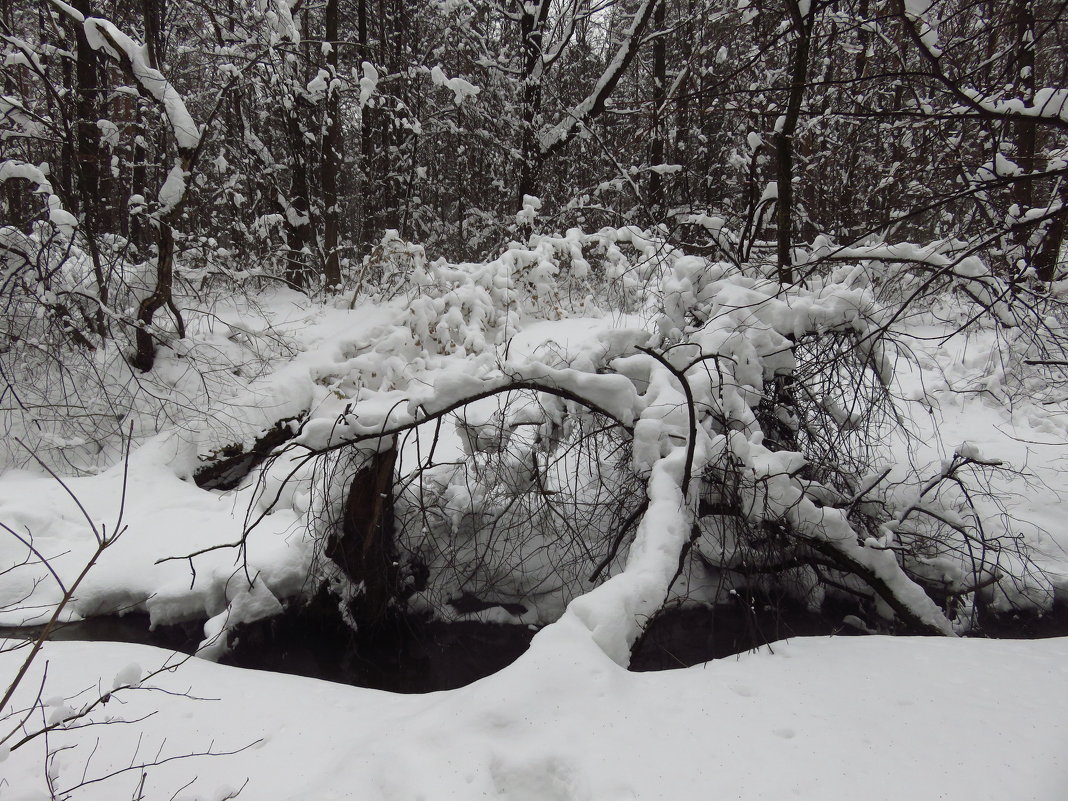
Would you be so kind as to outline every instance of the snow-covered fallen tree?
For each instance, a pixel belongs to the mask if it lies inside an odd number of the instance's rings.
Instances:
[[[1000,536],[969,503],[967,474],[1001,466],[964,442],[938,475],[902,479],[876,441],[896,415],[890,392],[896,356],[882,325],[896,312],[878,304],[869,271],[847,266],[788,288],[748,270],[686,255],[634,229],[606,230],[592,236],[538,237],[486,264],[417,261],[396,322],[346,346],[345,357],[317,379],[330,387],[335,399],[305,420],[297,437],[273,458],[262,474],[260,515],[271,512],[289,474],[308,476],[320,489],[312,509],[322,543],[320,568],[356,624],[392,606],[444,616],[545,624],[564,614],[577,617],[612,658],[624,664],[645,623],[670,599],[713,603],[726,586],[785,587],[816,608],[828,592],[851,598],[915,630],[948,635],[970,624],[959,612],[1007,577]],[[586,320],[589,331],[580,341],[524,349],[517,334],[535,318],[567,316],[568,282],[624,282],[638,302],[632,320],[608,327]],[[367,502],[380,496],[396,469],[390,503]],[[1039,582],[1031,600],[1047,604],[1048,586]]]
[[[950,443],[942,465],[898,459],[892,432],[906,429],[897,383],[910,364],[893,342],[901,306],[878,276],[906,281],[902,269],[865,259],[811,272],[805,285],[781,286],[752,265],[734,266],[683,253],[655,235],[629,227],[532,238],[481,264],[429,261],[418,247],[392,238],[380,274],[363,276],[362,295],[323,309],[279,295],[275,309],[217,308],[211,315],[190,314],[189,338],[145,380],[169,381],[189,399],[170,431],[132,454],[135,480],[159,493],[168,479],[201,521],[193,531],[176,521],[162,527],[165,543],[143,538],[131,551],[144,569],[124,578],[104,564],[68,607],[78,616],[141,607],[158,623],[207,617],[213,653],[221,653],[228,628],[279,612],[287,602],[326,585],[339,596],[344,615],[357,626],[397,612],[539,625],[574,616],[611,657],[625,663],[637,635],[664,604],[719,603],[733,590],[792,596],[816,610],[828,596],[848,601],[873,625],[903,620],[906,629],[947,634],[969,627],[975,606],[1049,608],[1053,595],[1049,580],[1032,569],[1010,519],[983,499],[983,484],[1003,466],[968,441]],[[11,494],[3,498],[4,520],[14,527],[50,531]],[[198,367],[214,352],[230,364],[192,394]],[[143,530],[158,513],[137,492],[127,513]],[[99,494],[111,473],[70,480],[73,491]],[[36,603],[47,610],[49,582],[27,582]],[[128,415],[144,438],[147,415],[134,407]],[[77,559],[60,559],[64,577]]]

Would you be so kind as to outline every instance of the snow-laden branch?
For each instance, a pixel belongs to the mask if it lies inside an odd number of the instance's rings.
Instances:
[[[17,160],[0,161],[0,184],[13,179],[24,179],[36,185],[36,193],[44,196],[48,210],[48,218],[50,223],[67,236],[71,236],[78,223],[77,219],[69,212],[64,209],[60,198],[56,195],[50,182],[42,170],[36,166]]]
[[[620,79],[638,52],[640,39],[659,0],[643,0],[642,4],[635,12],[612,59],[588,96],[566,113],[566,117],[556,125],[539,136],[540,155],[545,158],[560,150],[578,134],[582,127],[602,112],[609,97]]]
[[[200,143],[201,132],[188,111],[181,95],[167,80],[159,70],[149,64],[147,47],[138,43],[107,20],[89,17],[84,19],[83,26],[88,43],[93,49],[102,51],[121,64],[126,71],[134,78],[141,93],[155,101],[164,112],[179,151],[192,153]]]
[[[795,546],[810,549],[839,571],[859,577],[890,610],[921,631],[952,635],[952,628],[938,607],[904,571],[895,552],[858,535],[844,509],[818,505],[799,474],[806,461],[798,452],[770,450],[762,444],[762,422],[757,416],[767,380],[797,369],[792,340],[829,331],[849,332],[859,342],[867,335],[870,292],[841,284],[794,288],[784,294],[778,282],[747,277],[729,267],[675,254],[672,268],[662,275],[660,340],[640,331],[620,331],[589,345],[569,367],[553,366],[531,358],[506,361],[472,358],[466,349],[479,347],[471,332],[457,330],[443,337],[439,328],[462,306],[466,317],[495,329],[498,323],[479,308],[493,301],[478,286],[492,287],[501,276],[486,265],[435,265],[430,269],[450,302],[436,306],[431,275],[420,279],[428,305],[408,317],[409,334],[394,341],[377,337],[375,350],[348,367],[383,375],[392,372],[381,361],[384,351],[417,343],[448,350],[463,342],[456,354],[426,361],[426,371],[408,377],[407,386],[361,387],[340,416],[311,420],[291,447],[309,448],[309,455],[347,448],[392,448],[398,435],[494,394],[542,392],[574,402],[577,415],[583,408],[613,418],[630,436],[630,469],[646,481],[647,504],[621,570],[601,586],[572,601],[560,625],[572,635],[583,631],[612,659],[624,665],[645,621],[664,603],[693,542],[697,498],[688,494],[691,475],[705,492],[715,494],[734,486],[741,499],[722,498],[746,526],[785,525]],[[859,360],[883,380],[889,368],[876,342],[859,343]],[[467,440],[500,440],[509,425],[493,423],[484,433],[465,422]],[[534,258],[514,252],[512,264],[530,264]],[[675,348],[664,346],[679,337]]]
[[[934,78],[938,80],[959,103],[938,113],[954,116],[978,116],[985,119],[1006,120],[1028,120],[1068,130],[1068,89],[1046,87],[1035,90],[1031,99],[1015,98],[991,98],[988,93],[965,85],[962,80],[946,73],[943,63],[943,47],[939,39],[939,24],[933,10],[934,0],[903,0],[901,8],[902,24],[921,56],[927,63]]]
[[[87,17],[61,0],[51,0],[56,8],[82,26],[87,42],[92,49],[102,52],[117,62],[134,81],[141,95],[155,103],[163,112],[176,145],[178,156],[159,192],[160,216],[165,216],[179,207],[185,195],[187,179],[201,140],[201,132],[188,110],[181,95],[156,67],[152,65],[148,49],[126,34],[109,21],[101,18]]]
[[[418,504],[418,514],[396,530],[397,545],[411,553],[474,543],[495,574],[523,570],[522,586],[553,584],[551,609],[517,588],[516,605],[531,604],[526,622],[552,622],[570,600],[563,617],[543,635],[583,639],[623,665],[647,620],[669,599],[688,566],[699,572],[709,563],[702,514],[729,517],[741,546],[769,565],[790,563],[844,577],[889,615],[927,633],[953,634],[946,616],[906,571],[910,564],[899,549],[855,526],[856,501],[872,488],[852,487],[848,464],[841,467],[846,492],[824,492],[811,473],[825,469],[776,432],[793,413],[768,395],[784,376],[794,376],[798,405],[809,403],[806,432],[814,423],[848,431],[812,382],[813,370],[832,373],[826,382],[856,381],[858,396],[890,379],[892,368],[873,333],[880,313],[869,286],[828,278],[784,289],[779,282],[747,275],[742,270],[661,247],[651,235],[628,228],[586,236],[571,231],[566,238],[534,237],[529,248],[514,247],[493,262],[478,264],[427,263],[417,247],[405,250],[411,297],[398,304],[393,323],[345,346],[345,355],[316,370],[310,379],[334,393],[322,410],[311,409],[297,436],[265,468],[255,512],[241,539],[174,558],[191,560],[219,548],[244,548],[251,532],[285,501],[291,477],[324,471],[344,483],[353,473],[332,466],[362,464],[376,453],[401,448],[407,433],[452,425],[468,461],[442,463],[420,456],[418,498],[400,490],[397,504]],[[626,241],[649,262],[627,267],[656,283],[654,333],[642,328],[600,330],[552,355],[508,355],[520,314],[528,317],[540,303],[558,304],[563,258],[584,276],[603,267]],[[626,515],[592,511],[588,528],[567,529],[583,553],[574,571],[542,575],[525,560],[510,568],[516,553],[547,536],[538,517],[501,524],[494,493],[512,504],[552,505],[561,488],[536,480],[539,460],[569,452],[576,436],[587,442],[604,436],[617,445],[618,463],[591,465],[613,505],[626,490]],[[433,579],[421,598],[432,606],[450,588],[457,562],[428,564]],[[827,343],[835,352],[818,365],[803,362],[802,341]],[[589,568],[601,561],[595,575],[610,578],[592,590]],[[835,359],[852,366],[840,373]],[[337,534],[327,525],[319,536]]]
[[[956,113],[965,113],[970,110],[977,109],[992,117],[1032,118],[1039,121],[1068,124],[1068,89],[1045,87],[1036,89],[1030,102],[1021,98],[990,99],[983,92],[967,87],[961,87],[960,91],[971,101],[969,106],[956,107]]]
[[[688,541],[693,523],[693,510],[684,498],[681,485],[684,471],[686,448],[676,447],[654,465],[647,484],[648,508],[640,522],[623,570],[603,584],[571,602],[557,626],[564,628],[576,620],[603,652],[619,665],[626,666],[630,663],[631,649],[647,621],[655,614],[664,602],[679,564],[679,556]]]
[[[937,0],[903,0],[903,8],[906,19],[916,26],[916,32],[921,42],[928,52],[937,57],[941,55],[942,51],[939,38],[939,21],[934,9]]]
[[[911,264],[957,280],[974,301],[987,310],[1004,325],[1011,327],[1016,325],[1018,321],[1007,298],[1012,294],[1008,283],[994,274],[978,255],[971,251],[963,253],[947,252],[945,243],[938,242],[927,245],[903,242],[861,246],[839,247],[824,245],[812,249],[805,263],[815,263],[823,261],[877,261],[893,264]],[[1051,210],[1041,210],[1051,216],[1062,211],[1058,205]],[[1033,215],[1027,222],[1038,220],[1040,215]]]

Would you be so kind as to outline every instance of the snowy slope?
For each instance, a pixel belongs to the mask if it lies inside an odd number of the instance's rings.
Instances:
[[[996,328],[989,326],[947,339],[955,324],[937,323],[925,314],[902,334],[901,341],[907,345],[911,357],[897,361],[896,382],[909,436],[895,436],[893,451],[902,464],[913,464],[921,475],[937,474],[939,462],[949,457],[960,443],[970,442],[984,458],[1003,461],[1004,468],[990,476],[989,494],[977,493],[975,501],[993,531],[1008,516],[1008,530],[1026,541],[1033,562],[1045,575],[1028,574],[995,600],[1025,606],[1049,607],[1054,592],[1060,602],[1068,602],[1068,528],[1063,524],[1068,514],[1068,486],[1063,477],[1065,443],[1068,439],[1068,419],[1064,412],[1065,400],[1056,385],[1041,379],[1038,369],[1024,367],[1022,358],[1011,354]],[[1002,560],[1005,571],[1027,573],[1007,548]]]
[[[400,696],[289,676],[245,671],[195,660],[149,683],[210,700],[199,700],[158,692],[128,690],[101,712],[130,719],[157,712],[143,722],[52,734],[50,746],[79,744],[59,757],[56,786],[62,788],[94,777],[152,756],[251,747],[235,755],[178,760],[149,771],[144,798],[200,799],[217,801],[249,781],[240,798],[261,801],[387,801],[500,799],[510,801],[577,801],[741,799],[943,799],[954,801],[1063,801],[1068,782],[1068,640],[1000,641],[868,637],[795,639],[749,655],[670,672],[637,674],[623,671],[571,626],[573,621],[544,629],[525,656],[504,671],[460,690],[421,696]],[[167,653],[142,646],[96,643],[52,643],[44,651],[50,665],[46,696],[61,696],[110,682],[133,661],[146,671],[168,659]],[[11,753],[0,769],[0,800],[42,799],[42,743]],[[141,775],[135,771],[82,789],[73,797],[106,801],[130,796]],[[13,655],[0,662],[6,675]]]

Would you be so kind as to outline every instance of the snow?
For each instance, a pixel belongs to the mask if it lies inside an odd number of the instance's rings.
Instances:
[[[339,348],[360,330],[373,330],[388,318],[385,310],[365,307],[355,311],[314,309],[295,292],[279,291],[261,298],[272,323],[264,330],[265,320],[240,304],[215,310],[230,336],[250,339],[265,334],[284,342],[286,330],[301,334],[299,346],[271,372],[242,386],[213,387],[217,393],[198,420],[183,431],[169,431],[148,440],[132,453],[123,522],[128,528],[88,575],[67,615],[73,617],[137,610],[148,612],[154,625],[224,614],[247,586],[242,558],[246,556],[249,573],[280,599],[300,596],[314,555],[308,531],[298,523],[309,503],[299,475],[256,529],[243,555],[230,547],[197,556],[195,581],[187,560],[157,561],[241,540],[249,509],[258,510],[256,487],[251,484],[227,493],[200,490],[190,479],[201,463],[196,456],[239,442],[249,442],[275,421],[295,417],[333,399],[329,389],[313,380],[337,366]],[[0,520],[20,532],[29,532],[67,585],[77,574],[95,546],[89,525],[64,490],[50,477],[24,470],[10,470],[0,477]],[[59,588],[39,566],[7,575],[0,587],[0,626],[44,622],[59,597]],[[94,520],[112,531],[123,490],[123,464],[96,474],[64,479]],[[17,540],[0,538],[0,561],[6,566],[21,561]],[[291,467],[283,462],[264,476],[264,492],[274,492]],[[198,344],[219,358],[218,337],[210,336]],[[32,589],[32,599],[14,609],[6,605]],[[359,318],[365,329],[352,325]]]
[[[245,514],[241,499],[203,491],[186,480],[193,467],[188,446],[172,436],[163,436],[132,454],[125,512],[121,522],[128,528],[88,575],[69,611],[74,617],[139,609],[149,612],[153,625],[215,615],[225,610],[242,581],[240,564],[233,550],[217,551],[198,558],[195,581],[185,561],[156,562],[160,559],[239,539]],[[69,585],[96,546],[86,523],[64,490],[57,483],[33,474],[8,472],[0,483],[0,519],[16,530],[31,533],[40,552],[53,559],[53,566]],[[312,546],[295,526],[296,514],[280,510],[263,521],[248,552],[249,566],[285,597],[300,592]],[[43,622],[61,593],[54,581],[41,583],[27,571],[8,576],[0,592],[0,624],[15,625]],[[122,491],[122,465],[100,475],[69,479],[65,482],[84,504],[91,518],[111,532]],[[0,539],[0,555],[6,565],[17,561],[17,540]],[[32,591],[36,609],[9,606],[15,599]]]
[[[331,82],[331,73],[325,69],[320,68],[315,76],[306,86],[305,91],[310,102],[319,102],[326,96]]]
[[[524,195],[522,201],[522,210],[516,214],[516,221],[521,225],[529,225],[533,223],[542,204],[540,199],[536,197],[528,195]]]
[[[433,85],[446,88],[454,93],[454,103],[459,107],[466,98],[473,97],[479,93],[480,88],[461,77],[448,78],[439,65],[434,67],[429,71]]]
[[[15,216],[0,228],[0,259],[9,308],[0,443],[0,627],[144,612],[152,626],[194,622],[195,656],[109,643],[0,641],[0,689],[15,675],[18,694],[0,696],[0,798],[290,799],[576,801],[721,799],[1064,799],[1068,786],[1068,641],[964,640],[995,611],[1061,620],[1068,597],[1068,540],[1064,448],[1068,433],[1066,282],[1039,282],[1025,259],[1056,235],[1063,197],[997,205],[1036,165],[1054,173],[1068,158],[1055,130],[1029,159],[1025,130],[1010,130],[959,174],[957,189],[983,202],[965,221],[975,240],[880,241],[878,237],[965,237],[947,206],[853,240],[834,227],[789,249],[798,280],[777,281],[769,212],[786,190],[756,157],[787,121],[746,106],[770,91],[757,73],[774,58],[735,32],[790,45],[790,19],[750,0],[712,4],[690,66],[678,64],[659,117],[677,148],[660,163],[597,146],[594,116],[648,121],[648,62],[625,77],[641,46],[691,27],[645,32],[658,2],[477,4],[447,0],[422,10],[449,29],[417,53],[398,39],[376,68],[351,41],[344,83],[317,28],[322,4],[256,0],[200,38],[177,26],[168,69],[121,27],[51,0],[53,37],[16,18],[31,40],[5,34],[4,64],[27,99],[0,97],[12,154],[44,159],[66,129],[56,109],[92,106],[78,125],[103,147],[103,184],[125,192],[143,165],[161,184],[157,196],[130,195],[126,210],[174,235],[174,287],[159,286],[143,230],[80,194],[77,176],[42,163],[0,159]],[[364,521],[394,539],[384,551],[390,605],[441,621],[523,624],[535,635],[528,651],[504,670],[457,690],[408,697],[223,666],[245,623],[276,632],[282,614],[314,596],[339,623],[364,628],[378,577],[367,558],[342,561],[331,547],[358,517],[366,466],[396,465],[383,516]],[[941,116],[1068,124],[1068,89],[1040,85],[1049,70],[1009,69],[1007,85],[979,91],[955,80],[961,32],[983,15],[948,16],[936,0],[873,3],[872,20],[853,19],[846,4],[790,0],[784,8],[832,36],[819,72],[839,76],[843,63],[909,94],[902,114]],[[298,204],[301,159],[275,159],[274,146],[296,151],[261,100],[274,98],[311,152],[333,122],[323,100],[349,87],[349,133],[401,132],[337,203],[366,234],[376,220],[376,182],[405,204],[376,246],[341,231],[343,286],[282,287],[285,229],[323,221],[319,169]],[[726,599],[754,605],[792,599],[866,637],[798,639],[691,668],[642,675],[628,671],[635,647],[659,611],[711,606]],[[544,161],[542,196],[516,195],[507,175],[488,174],[466,193],[427,148],[450,142],[468,165],[517,163],[509,118],[519,102]],[[913,35],[929,81],[906,85],[881,69],[884,20]],[[683,113],[689,79],[723,87],[732,142]],[[643,174],[684,176],[699,200],[647,221]],[[924,186],[911,132],[879,189],[910,180],[908,195],[962,199],[953,187]],[[109,63],[95,103],[59,74],[77,60],[75,38]],[[704,193],[690,162],[720,145],[734,178]],[[130,116],[147,101],[175,140],[165,144]],[[189,111],[225,110],[229,89],[255,102],[238,115],[206,113],[202,130]],[[536,26],[526,43],[486,41],[514,22]],[[180,227],[177,214],[190,187],[207,191]],[[598,63],[588,87],[556,81]],[[324,256],[315,235],[301,249],[312,267]],[[946,636],[917,639],[878,636],[902,628]],[[258,191],[249,152],[278,197]],[[1016,32],[1043,67],[1036,32]],[[964,130],[942,144],[975,154]],[[234,222],[233,231],[212,230],[211,209]],[[586,186],[569,194],[564,167]],[[764,175],[745,192],[745,168]],[[574,136],[586,150],[563,158]]]
[[[121,691],[92,717],[147,718],[137,723],[51,733],[52,747],[76,743],[53,767],[60,788],[94,777],[130,765],[131,757],[245,749],[233,755],[176,760],[147,771],[145,798],[168,798],[189,782],[178,798],[219,798],[218,788],[246,786],[242,795],[259,801],[439,799],[578,800],[732,798],[864,799],[937,798],[947,801],[1061,801],[1068,774],[1063,744],[1068,740],[1068,639],[1037,641],[952,640],[867,637],[794,639],[736,658],[660,673],[628,673],[587,644],[572,619],[541,631],[526,654],[500,673],[456,691],[419,696],[401,696],[296,677],[248,671],[193,660],[143,681],[142,689]],[[176,658],[158,649],[124,644],[59,642],[47,645],[48,691],[76,710],[93,697],[93,689],[132,662],[153,669]],[[25,798],[41,786],[41,740],[9,753],[0,798]],[[87,800],[126,797],[141,778],[137,771],[82,789],[75,797]],[[0,670],[7,672],[18,654],[0,656]],[[34,693],[39,673],[26,686]]]
[[[428,263],[421,249],[394,238],[383,244],[384,269],[410,281],[410,294],[350,309],[322,307],[285,290],[261,296],[264,318],[218,307],[210,320],[224,329],[198,344],[195,333],[182,353],[285,331],[294,344],[260,378],[220,386],[206,411],[134,449],[124,521],[129,528],[94,569],[66,613],[73,617],[131,609],[147,611],[155,624],[207,617],[205,656],[225,649],[224,628],[234,622],[267,616],[304,591],[315,564],[315,515],[322,512],[312,481],[318,464],[305,449],[337,447],[360,438],[367,452],[391,446],[386,432],[416,427],[474,394],[488,396],[458,420],[446,417],[442,459],[529,445],[509,441],[518,425],[550,430],[578,412],[571,401],[543,400],[539,409],[529,391],[507,414],[492,395],[519,381],[584,400],[634,430],[631,466],[659,494],[631,554],[624,548],[614,569],[633,574],[604,590],[604,608],[587,599],[579,605],[605,648],[620,660],[635,635],[635,621],[664,600],[692,512],[664,482],[679,481],[685,448],[694,447],[693,476],[726,454],[739,466],[744,513],[755,521],[786,515],[804,536],[821,539],[881,578],[899,600],[935,629],[950,631],[943,616],[896,567],[887,533],[859,538],[840,512],[812,503],[822,490],[799,479],[800,455],[767,450],[754,414],[765,381],[796,367],[790,340],[811,331],[838,330],[864,336],[878,312],[861,266],[844,267],[839,278],[813,280],[784,294],[777,283],[665,248],[636,228],[536,237],[485,264]],[[12,471],[0,480],[0,519],[18,531],[29,531],[65,582],[76,576],[95,544],[88,525],[59,486],[45,476]],[[923,416],[912,426],[927,452],[909,443],[884,455],[899,466],[896,509],[911,506],[904,493],[965,440],[962,456],[981,453],[1027,467],[1036,480],[1057,487],[1055,451],[986,441],[971,430],[936,431]],[[995,591],[998,604],[1049,608],[1053,587],[1068,587],[1055,547],[1062,543],[1054,505],[1028,502],[1025,479],[996,475],[994,497],[1006,496],[1053,578],[1005,581]],[[204,455],[256,439],[278,420],[299,421],[291,449],[228,493],[202,491],[189,480]],[[599,274],[659,286],[655,308],[589,317],[565,304],[563,286],[580,286]],[[46,618],[60,591],[43,566],[24,565],[5,583],[0,621],[15,624]],[[945,399],[949,410],[964,397],[916,388],[939,386],[930,366],[951,375],[944,350],[917,343],[922,368],[867,343],[885,381],[900,375],[902,398]],[[491,547],[504,575],[516,559],[526,573],[555,581],[556,590],[537,601],[523,597],[524,582],[514,582],[515,601],[532,610],[529,622],[555,621],[567,603],[592,587],[579,573],[565,580],[499,543]],[[70,478],[68,484],[96,522],[113,520],[124,477],[121,464],[99,474]],[[841,250],[842,257],[870,260],[911,259],[986,281],[982,264],[956,264],[937,247],[906,244]],[[683,387],[668,368],[636,350],[686,330],[686,340],[672,351],[677,370],[696,357],[709,367],[688,372],[686,386],[702,414],[693,443]],[[447,470],[435,477],[452,536],[481,496]],[[1011,418],[1021,441],[1037,441],[1061,429],[1043,406],[1018,402]],[[969,405],[968,419],[1004,426],[1004,412]],[[10,537],[0,542],[4,565],[16,565],[25,553]],[[961,585],[964,567],[942,558],[931,565]],[[425,598],[434,609],[455,588],[442,586]],[[975,362],[952,369],[968,380],[986,366]],[[840,425],[854,420],[852,411],[829,404]],[[175,369],[176,382],[189,368],[163,361],[159,374]],[[1006,553],[998,570],[1019,574]],[[990,509],[990,520],[1001,526],[1001,510]],[[245,525],[263,514],[247,539]],[[207,549],[192,562],[181,557]]]
[[[836,248],[825,237],[810,252],[849,261],[787,288],[759,273],[674,250],[655,234],[631,226],[530,236],[483,263],[431,262],[421,248],[388,233],[378,251],[383,278],[378,294],[319,302],[286,289],[216,301],[208,317],[190,310],[188,332],[145,378],[184,396],[184,415],[156,432],[133,410],[140,429],[128,461],[63,479],[85,512],[54,479],[29,469],[11,469],[0,478],[0,522],[30,538],[49,566],[28,557],[15,536],[0,539],[0,625],[44,622],[63,596],[60,581],[69,587],[98,543],[97,531],[123,532],[92,569],[65,610],[64,619],[142,609],[154,625],[205,619],[200,654],[172,674],[153,672],[168,657],[143,647],[53,642],[43,651],[49,667],[46,716],[61,728],[94,699],[79,690],[119,689],[123,702],[91,713],[141,719],[138,723],[89,731],[77,727],[49,735],[76,745],[50,767],[68,782],[79,776],[100,730],[89,774],[130,763],[139,735],[153,754],[166,737],[165,754],[257,747],[205,760],[179,760],[151,771],[149,795],[168,798],[198,773],[197,789],[182,789],[177,798],[226,797],[247,775],[249,798],[698,799],[713,791],[729,798],[1060,798],[1068,643],[864,639],[797,640],[769,652],[653,676],[625,672],[643,625],[667,600],[715,601],[698,574],[677,578],[681,553],[696,530],[698,550],[711,571],[737,568],[729,524],[697,518],[697,489],[731,502],[735,521],[788,522],[795,536],[848,559],[885,586],[879,612],[903,609],[933,632],[962,633],[912,578],[923,575],[963,593],[979,579],[993,608],[1049,609],[1068,589],[1059,453],[1068,429],[1038,368],[998,357],[1028,353],[1024,337],[991,322],[948,338],[971,315],[970,301],[949,296],[893,320],[872,287],[903,263],[997,293],[997,278],[977,258],[957,259],[949,242]],[[323,494],[323,475],[359,464],[359,455],[397,446],[403,463],[423,464],[418,444],[393,435],[435,427],[433,417],[475,395],[486,397],[443,420],[436,463],[424,470],[423,498],[438,517],[405,531],[436,577],[442,565],[472,564],[467,575],[432,579],[412,605],[448,618],[443,607],[469,585],[487,579],[491,602],[524,604],[521,615],[499,606],[473,615],[482,619],[545,625],[524,657],[502,672],[461,690],[412,699],[207,664],[229,647],[233,625],[273,617],[322,580],[322,525],[338,502]],[[858,337],[906,426],[879,428],[873,476],[856,476],[870,503],[887,505],[879,530],[857,531],[837,490],[802,477],[802,453],[772,449],[757,414],[768,380],[793,373],[802,361],[793,345],[811,333]],[[527,486],[544,442],[565,437],[599,408],[633,433],[626,469],[648,504],[632,539],[591,580],[587,560],[557,567],[561,540],[526,519],[530,539],[512,543],[472,521],[501,487]],[[926,530],[912,530],[917,516],[968,529],[974,516],[1008,545],[1018,533],[1036,552],[1032,571],[1008,546],[973,574],[952,549],[916,561],[911,578],[892,550]],[[190,479],[207,456],[250,443],[287,419],[296,439],[229,491],[200,490]],[[14,750],[4,765],[13,793],[36,787],[42,742]],[[993,470],[995,460],[1025,472],[989,472],[987,492],[964,504],[947,481],[958,469]],[[202,375],[188,366],[206,348],[225,368],[206,394],[194,394]],[[828,414],[845,433],[858,423],[847,399],[827,398]],[[45,170],[4,161],[4,175],[47,182]],[[465,472],[465,457],[500,456],[488,477]],[[562,461],[562,472],[617,469],[581,456]],[[603,519],[584,522],[583,535],[603,544]],[[397,518],[420,511],[409,494],[397,498]],[[885,324],[903,347],[866,338]],[[115,785],[92,785],[81,795],[113,799]],[[606,285],[615,293],[607,311],[591,300]],[[722,219],[699,214],[686,219],[722,231]],[[351,465],[310,450],[338,447]],[[214,699],[210,703],[152,690],[148,686]],[[360,588],[331,577],[343,598]],[[533,223],[541,201],[523,198]],[[815,609],[827,587],[804,597]],[[494,395],[520,383],[507,403]]]
[[[158,70],[149,65],[147,50],[107,20],[88,16],[82,23],[88,43],[94,50],[102,50],[114,58],[127,61],[134,76],[142,90],[155,99],[163,109],[176,142],[180,150],[193,151],[200,142],[200,131],[186,108],[183,98]]]
[[[37,185],[36,193],[45,196],[48,209],[48,218],[50,223],[66,237],[71,237],[78,224],[77,218],[63,208],[60,198],[55,194],[52,186],[46,175],[47,165],[36,166],[17,160],[2,160],[0,164],[0,184],[8,180],[17,179],[23,179]]]
[[[982,329],[940,344],[941,325],[933,316],[913,322],[909,342],[921,350],[916,361],[898,360],[896,370],[903,397],[915,399],[904,407],[914,436],[898,440],[894,446],[902,460],[930,476],[940,472],[954,451],[963,457],[1001,460],[1009,469],[991,475],[997,489],[993,496],[977,499],[981,513],[993,520],[1006,513],[1012,516],[1016,530],[1023,534],[1034,550],[1033,558],[1044,573],[1027,572],[1018,582],[1004,582],[996,600],[1003,609],[1021,601],[1048,609],[1055,595],[1068,598],[1068,538],[1063,525],[1068,505],[1058,473],[1065,428],[1062,416],[1050,413],[1050,405],[1032,368],[1004,364],[997,354],[1003,345],[996,330]]]
[[[356,76],[354,69],[354,77],[358,77],[358,81],[360,89],[359,100],[359,104],[361,108],[367,104],[376,91],[378,82],[380,79],[378,71],[370,62],[364,61],[362,64],[362,76]]]
[[[176,159],[159,191],[158,197],[160,204],[160,214],[165,215],[178,206],[185,194],[186,188],[186,180],[190,174],[183,167],[180,159]]]
[[[143,671],[140,665],[135,662],[131,662],[117,672],[111,684],[111,690],[114,691],[122,687],[131,686],[138,684],[142,677]]]
[[[1030,102],[1021,98],[991,99],[983,92],[965,86],[962,91],[977,105],[986,112],[1000,115],[1030,117],[1068,122],[1068,89],[1044,87],[1035,90],[1033,98]]]
[[[936,0],[905,0],[904,5],[905,14],[909,17],[911,22],[917,26],[921,42],[930,53],[937,57],[941,55],[941,50],[939,38],[939,22],[934,10]]]
[[[981,181],[994,181],[1008,177],[1023,175],[1022,169],[1006,155],[999,151],[992,160],[979,167],[976,171],[976,178]]]

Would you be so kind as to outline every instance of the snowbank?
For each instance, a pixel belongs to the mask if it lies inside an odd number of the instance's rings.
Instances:
[[[77,745],[59,757],[57,788],[77,784],[93,747],[87,779],[129,765],[136,751],[139,759],[207,750],[226,751],[252,746],[234,755],[178,760],[148,771],[144,797],[187,799],[219,799],[249,781],[240,797],[262,801],[348,799],[383,801],[500,799],[504,801],[580,801],[737,799],[942,799],[946,801],[1062,801],[1068,780],[1064,743],[1068,742],[1068,640],[994,641],[867,637],[794,639],[753,654],[670,672],[639,674],[624,672],[566,622],[544,629],[522,659],[493,676],[457,691],[419,696],[400,696],[295,677],[241,670],[194,660],[147,683],[211,700],[199,700],[147,690],[128,690],[97,713],[131,719],[156,711],[143,722],[52,734],[51,745]],[[163,663],[168,653],[142,646],[101,643],[51,643],[43,654],[49,660],[48,696],[65,696],[125,675]],[[29,799],[42,785],[41,742],[10,753],[3,767],[0,799]],[[127,797],[141,777],[137,770],[78,792],[86,800]],[[0,676],[12,672],[13,655],[0,658]]]

